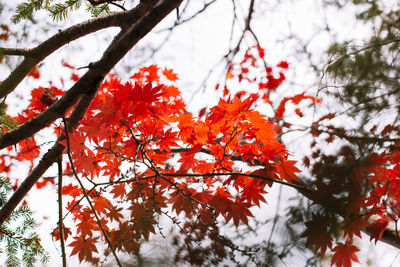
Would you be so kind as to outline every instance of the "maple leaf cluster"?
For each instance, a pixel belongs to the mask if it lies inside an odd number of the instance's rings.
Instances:
[[[266,66],[264,50],[257,45],[246,50],[243,61],[229,65],[221,97],[215,106],[203,108],[197,117],[188,111],[177,86],[178,77],[173,70],[152,65],[142,68],[126,82],[111,73],[101,85],[97,95],[78,127],[69,131],[65,139],[59,142],[67,148],[63,167],[65,175],[76,176],[65,183],[61,190],[74,226],[63,226],[64,237],[72,249],[71,255],[77,255],[79,260],[97,264],[102,254],[109,255],[114,250],[138,254],[141,242],[157,232],[160,217],[164,215],[180,226],[188,237],[177,251],[176,259],[199,265],[202,254],[212,258],[211,263],[216,264],[226,258],[228,242],[219,233],[218,223],[247,224],[253,215],[251,209],[266,202],[264,197],[274,182],[303,187],[297,175],[300,171],[284,145],[277,139],[278,135],[294,126],[286,120],[286,106],[290,101],[295,107],[294,116],[304,116],[297,105],[304,100],[314,104],[321,101],[304,93],[270,100],[285,79],[284,71],[290,66],[283,60],[274,68]],[[360,236],[360,230],[366,226],[369,218],[373,218],[371,239],[379,240],[390,220],[398,218],[395,212],[399,198],[399,152],[372,153],[360,164],[355,153],[349,146],[343,146],[337,157],[329,157],[317,150],[303,162],[315,178],[315,189],[308,194],[314,203],[336,212],[342,219],[345,241],[334,244],[336,234],[333,223],[337,218],[330,213],[318,212],[313,214],[302,235],[307,244],[323,254],[329,249],[333,252],[332,263],[338,266],[350,266],[352,261],[359,261],[355,253],[358,249],[353,244],[353,236]],[[32,89],[29,106],[12,119],[22,124],[41,113],[64,93],[60,88],[53,87]],[[19,143],[15,150],[10,146],[5,153],[0,155],[0,170],[8,176],[17,161],[28,161],[32,165],[42,152],[33,137]],[[317,138],[322,132],[319,124],[334,118],[335,114],[328,114],[316,121],[310,131]],[[228,84],[234,82],[255,84],[258,91],[232,90]],[[329,137],[327,143],[338,137],[343,132],[328,127]],[[207,239],[212,241],[200,251],[191,246],[192,242],[202,242]],[[62,133],[65,121],[52,125],[56,137]],[[54,185],[54,179],[42,179],[37,184],[38,188]],[[71,70],[71,81],[79,80],[74,67],[63,61],[64,66]],[[259,111],[270,105],[275,115],[268,118]],[[102,253],[97,245],[102,242],[109,245]],[[60,232],[58,226],[53,233],[57,240]],[[366,182],[371,187],[367,193],[364,189]],[[86,178],[84,186],[77,176]],[[383,136],[394,130],[387,128]],[[335,177],[327,182],[327,177]],[[184,221],[179,225],[178,218]]]
[[[359,250],[354,244],[354,238],[361,238],[361,230],[367,232],[375,243],[382,238],[384,232],[388,231],[390,223],[396,224],[400,215],[398,207],[400,191],[398,185],[399,180],[400,156],[396,143],[388,147],[385,142],[394,142],[399,134],[398,130],[391,124],[384,126],[379,132],[377,124],[372,126],[370,131],[363,135],[355,134],[343,128],[333,126],[330,121],[337,116],[333,113],[322,116],[314,122],[311,132],[315,138],[321,138],[320,143],[314,141],[311,145],[313,150],[311,156],[305,157],[303,161],[304,165],[310,169],[316,189],[313,194],[313,199],[316,204],[321,204],[325,209],[325,213],[314,214],[310,221],[306,223],[307,230],[303,232],[303,236],[307,238],[307,244],[312,245],[316,251],[320,251],[323,256],[328,247],[333,252],[332,263],[338,266],[351,266],[351,262],[358,262],[358,258],[355,253]],[[340,144],[335,154],[329,154],[320,148],[331,144],[335,145]],[[345,242],[336,242],[336,247],[331,236],[337,236],[337,225],[341,226],[341,238]]]
[[[94,182],[96,188],[100,183],[95,182],[100,179],[107,176],[106,189],[115,199],[125,200],[122,206],[111,202],[105,194],[95,188],[89,193],[93,195],[94,207],[100,216],[107,218],[116,226],[107,230],[113,243],[119,249],[133,253],[137,252],[140,238],[147,240],[150,233],[155,233],[157,218],[169,204],[177,216],[184,214],[186,218],[199,220],[211,229],[221,216],[226,222],[232,221],[237,227],[240,222],[248,224],[248,217],[253,216],[250,209],[265,201],[263,195],[273,179],[291,181],[299,170],[293,165],[283,144],[277,141],[272,122],[253,108],[259,96],[254,94],[244,97],[229,97],[220,100],[216,106],[211,108],[204,118],[197,118],[187,111],[175,85],[161,85],[162,78],[173,82],[177,77],[167,70],[161,70],[156,66],[144,67],[136,74],[131,77],[135,82],[121,82],[115,75],[111,75],[102,85],[86,116],[69,136],[70,149],[76,171]],[[89,208],[79,203],[82,196],[77,185],[65,185],[64,194],[72,198],[67,207],[74,215],[78,234],[75,241],[70,244],[81,260],[95,262],[94,257],[77,248],[84,246],[90,250],[92,243],[81,243],[85,240],[91,240],[99,230]],[[234,165],[236,161],[244,162],[251,166],[257,165],[265,167],[254,172],[246,171]],[[126,238],[133,235],[134,239]]]

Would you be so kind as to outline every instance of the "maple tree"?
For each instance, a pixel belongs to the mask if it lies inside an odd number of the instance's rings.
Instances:
[[[375,243],[380,240],[400,248],[397,229],[399,194],[399,174],[398,128],[395,123],[366,125],[362,135],[354,135],[349,129],[339,126],[335,121],[341,114],[331,112],[319,114],[304,131],[312,135],[311,152],[300,162],[296,162],[282,140],[282,135],[300,129],[290,118],[313,116],[313,110],[324,104],[322,97],[303,92],[283,97],[280,90],[290,64],[284,60],[272,65],[267,59],[268,55],[257,41],[243,52],[242,58],[229,61],[223,80],[214,87],[220,98],[215,106],[202,108],[197,115],[189,111],[176,84],[180,76],[170,67],[152,65],[141,67],[124,80],[111,70],[129,50],[172,11],[179,8],[181,0],[143,0],[131,9],[97,17],[59,32],[33,49],[0,48],[0,57],[23,56],[23,60],[0,85],[0,97],[6,98],[24,78],[40,80],[41,74],[39,63],[56,50],[71,41],[104,28],[115,26],[121,29],[100,59],[87,65],[85,74],[65,61],[60,63],[70,75],[72,86],[66,89],[54,86],[32,88],[28,106],[13,117],[8,116],[6,104],[1,102],[0,169],[6,179],[0,181],[4,194],[0,195],[3,204],[0,209],[0,241],[7,242],[7,265],[17,265],[18,261],[12,248],[18,241],[26,255],[22,260],[27,265],[32,265],[36,256],[46,257],[37,234],[26,237],[21,229],[12,229],[9,225],[20,213],[24,215],[31,231],[33,224],[24,198],[33,187],[40,189],[57,185],[59,207],[58,222],[52,233],[54,239],[60,242],[63,264],[67,261],[66,246],[71,248],[69,256],[77,256],[80,262],[98,264],[111,255],[120,267],[119,253],[138,254],[142,243],[157,233],[162,233],[161,218],[167,217],[180,232],[173,238],[176,249],[175,261],[197,265],[221,263],[239,253],[257,264],[254,251],[244,249],[222,234],[221,227],[230,222],[236,227],[247,225],[254,215],[252,209],[266,202],[265,196],[274,183],[293,188],[310,201],[304,221],[292,222],[303,224],[299,236],[318,255],[332,254],[331,265],[348,266],[358,261],[356,238],[361,238],[361,232],[366,232]],[[81,1],[72,1],[51,5],[42,1],[29,1],[18,6],[13,22],[17,22],[32,15],[33,10],[46,9],[56,21],[65,18],[68,10],[78,8]],[[109,12],[110,4],[121,8],[119,1],[88,1],[89,10],[96,16]],[[8,179],[20,162],[28,162],[31,170],[25,179]],[[47,130],[46,139],[53,144],[47,152],[38,141],[37,133]],[[244,32],[251,31],[250,23],[255,3],[251,0]],[[1,25],[0,39],[7,41],[12,34],[7,25]],[[42,177],[54,163],[58,166],[58,177]],[[325,70],[340,69],[341,60],[336,60]],[[306,166],[310,177],[301,173],[300,166]],[[337,147],[329,154],[326,148],[331,144]],[[241,38],[234,51],[240,51]]]

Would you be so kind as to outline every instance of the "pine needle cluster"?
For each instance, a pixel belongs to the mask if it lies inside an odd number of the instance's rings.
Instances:
[[[0,226],[0,255],[5,255],[5,266],[13,267],[16,266],[34,266],[39,257],[42,263],[48,262],[49,256],[42,246],[38,234],[34,231],[37,225],[35,221],[32,217],[32,213],[28,206],[22,205],[15,209],[9,219]],[[7,180],[0,178],[0,204],[2,205],[6,202],[9,195],[13,191],[11,185]]]
[[[22,3],[17,6],[15,13],[12,18],[11,21],[16,24],[17,23],[24,19],[29,19],[33,16],[34,11],[45,10],[49,12],[52,19],[57,22],[61,21],[66,20],[68,16],[71,11],[75,11],[81,8],[83,0],[67,0],[55,3],[54,4],[54,0],[29,0]],[[86,11],[90,13],[93,17],[101,16],[107,14],[111,12],[109,6],[110,1],[103,4],[97,5],[93,5],[90,3],[86,3]]]

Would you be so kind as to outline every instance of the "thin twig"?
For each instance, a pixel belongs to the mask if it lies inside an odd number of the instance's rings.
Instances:
[[[397,39],[388,40],[384,42],[371,44],[363,47],[354,51],[350,53],[347,53],[338,57],[335,59],[330,61],[326,64],[323,67],[323,68],[320,80],[318,84],[318,87],[316,96],[318,97],[320,90],[321,92],[322,86],[322,81],[326,74],[329,67],[330,67],[338,62],[343,60],[349,57],[357,54],[364,51],[375,47],[388,45],[389,44],[397,42],[400,42],[400,38],[395,38]]]
[[[62,256],[62,261],[63,267],[66,267],[66,255],[65,251],[64,234],[63,219],[63,215],[62,208],[63,210],[62,199],[62,180],[63,176],[62,171],[62,158],[61,155],[57,162],[58,166],[58,199],[59,219],[59,226],[58,224],[59,230],[59,235],[61,248]]]
[[[317,129],[317,125],[315,125],[314,128],[315,131],[321,133],[325,133],[331,135],[337,136],[337,137],[345,139],[352,142],[357,141],[361,141],[366,142],[364,141],[371,142],[399,142],[400,138],[381,137],[375,136],[359,136],[353,135],[353,136],[345,134],[339,131],[335,131],[335,129],[326,130],[318,128]]]
[[[275,232],[275,230],[277,223],[279,219],[279,213],[281,201],[282,193],[282,186],[280,186],[279,189],[279,191],[277,199],[277,203],[275,215],[273,221],[272,230],[271,228],[270,234],[268,240],[266,251],[270,251],[269,250],[271,246],[272,237]]]
[[[83,184],[77,174],[72,160],[70,146],[69,133],[67,124],[65,118],[63,118],[63,119],[65,130],[67,145],[67,153],[71,166],[71,171],[72,169],[74,175],[78,182],[84,195],[87,200],[90,207],[102,232],[112,252],[119,267],[123,267],[122,266],[117,255],[115,251],[115,249],[111,242],[108,235],[103,226],[101,223],[100,219],[86,191]]]
[[[25,56],[30,55],[31,51],[31,49],[23,48],[6,48],[0,47],[0,57],[3,56],[7,55],[8,56]]]
[[[196,17],[200,14],[204,12],[209,6],[216,2],[216,0],[212,0],[211,2],[205,3],[203,7],[195,13],[189,17],[181,20],[177,20],[174,24],[174,25],[164,29],[160,30],[157,32],[155,33],[159,33],[165,31],[171,31],[178,26],[179,26],[185,23],[190,21]]]
[[[297,189],[298,190],[310,192],[314,192],[316,191],[300,183],[289,183],[284,181],[278,180],[273,179],[268,177],[257,175],[249,173],[236,172],[220,173],[197,173],[191,174],[185,173],[187,174],[173,173],[165,173],[159,172],[154,175],[141,177],[130,179],[120,180],[111,182],[97,183],[96,186],[99,186],[113,184],[127,183],[140,181],[153,179],[157,177],[161,177],[165,179],[165,177],[204,177],[225,176],[229,176],[233,175],[249,177],[280,184]],[[198,203],[204,206],[204,203],[200,202]]]

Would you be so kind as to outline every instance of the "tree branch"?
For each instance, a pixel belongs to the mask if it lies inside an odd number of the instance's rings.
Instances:
[[[27,122],[7,132],[0,136],[0,149],[17,143],[20,141],[30,137],[34,134],[50,124],[58,118],[62,118],[65,114],[76,102],[82,95],[88,92],[96,90],[106,75],[133,46],[140,40],[167,15],[170,11],[175,9],[184,0],[163,0],[160,4],[150,8],[145,4],[138,5],[145,5],[150,11],[136,21],[132,23],[131,27],[121,31],[106,50],[100,60],[91,64],[88,71],[55,103],[46,110]]]
[[[31,49],[17,48],[4,48],[0,47],[0,57],[7,55],[20,56],[26,56],[30,54],[31,53]]]
[[[0,54],[9,55],[22,55],[26,57],[16,68],[0,85],[0,99],[6,96],[15,89],[18,85],[34,67],[44,59],[57,50],[70,42],[97,31],[103,29],[111,27],[124,27],[144,16],[153,7],[150,5],[141,3],[128,12],[119,12],[96,18],[77,24],[59,32],[36,47],[31,49],[0,48]]]
[[[66,129],[65,133],[67,144],[67,153],[69,161],[70,162],[72,171],[75,177],[78,182],[83,193],[91,209],[100,228],[103,234],[103,235],[107,242],[113,254],[118,266],[123,267],[122,266],[117,255],[114,247],[107,233],[104,228],[98,215],[87,193],[83,184],[77,174],[74,166],[71,154],[70,143],[69,134],[68,136],[69,128],[70,128],[65,119],[63,121]]]
[[[12,212],[31,189],[38,180],[45,172],[62,154],[65,148],[66,147],[59,142],[65,139],[64,130],[63,131],[58,138],[56,144],[44,155],[39,163],[25,179],[20,186],[0,210],[0,225],[9,217]],[[76,126],[80,120],[81,120],[95,95],[86,95],[81,98],[76,107],[70,116],[69,115],[70,126]]]
[[[101,59],[93,65],[85,75],[58,101],[45,111],[38,116],[45,114],[55,119],[60,115],[55,115],[52,109],[55,106],[61,101],[70,101],[73,96],[77,97],[83,94],[74,110],[68,119],[70,127],[76,127],[85,114],[97,92],[98,86],[108,71],[143,37],[166,16],[173,10],[180,5],[183,0],[164,0],[157,3],[145,16],[135,23],[116,39],[112,43],[104,53]],[[62,153],[66,147],[59,142],[65,139],[65,135],[63,131],[57,141],[58,141],[43,157],[39,163],[32,171],[22,183],[7,202],[0,210],[0,225],[9,217],[11,213],[30,190],[37,181]],[[24,134],[22,131],[17,134],[13,134],[15,138],[21,138]],[[8,140],[13,144],[18,142]],[[36,132],[41,129],[35,128]],[[17,128],[21,130],[22,126]],[[1,135],[0,140],[4,137]],[[33,130],[29,128],[25,130]]]
[[[57,160],[58,170],[58,199],[59,219],[59,223],[58,227],[59,229],[60,247],[61,245],[62,261],[63,267],[67,267],[66,260],[65,246],[64,237],[63,214],[62,193],[62,177],[63,179],[62,170],[62,157],[58,157],[60,158]]]
[[[333,60],[331,60],[323,66],[319,83],[318,84],[318,88],[316,96],[317,98],[319,94],[323,87],[322,84],[324,78],[329,68],[335,64],[351,56],[357,55],[361,52],[381,46],[384,46],[393,43],[400,42],[400,38],[394,38],[396,39],[387,40],[382,42],[378,42],[367,45],[359,49],[353,51],[349,53],[346,53],[340,56]]]
[[[400,138],[381,137],[375,136],[370,136],[352,135],[348,135],[346,134],[342,131],[335,131],[335,129],[332,129],[326,130],[316,127],[319,125],[315,125],[313,129],[317,132],[322,133],[327,133],[327,134],[336,136],[347,140],[350,142],[357,142],[355,141],[363,142],[380,143],[387,142],[391,142],[395,143],[400,141]]]
[[[325,195],[323,199],[321,199],[320,194],[315,190],[313,190],[307,185],[303,182],[299,181],[294,181],[290,184],[265,177],[256,175],[248,174],[234,173],[230,173],[231,175],[234,174],[252,177],[272,182],[276,182],[284,185],[292,187],[305,197],[313,202],[325,207],[332,211],[341,216],[346,216],[345,207],[341,203],[342,201],[332,196]],[[400,249],[400,241],[397,237],[396,232],[391,229],[385,229],[382,236],[379,241],[386,243]],[[373,229],[370,227],[366,227],[361,230],[368,235],[373,234]],[[180,148],[170,150],[175,153],[186,152],[190,149]],[[233,155],[231,158],[232,160],[243,161],[242,157]],[[202,149],[198,152],[209,154],[212,152],[206,149]],[[185,176],[207,176],[207,174],[188,174]],[[265,166],[260,161],[252,162],[257,166]],[[180,176],[175,174],[167,174],[163,173],[164,176]],[[228,175],[226,174],[208,174],[211,175]],[[148,178],[153,178],[151,177],[145,177]]]
[[[158,32],[171,31],[176,27],[188,22],[192,20],[202,13],[206,11],[209,7],[210,6],[216,2],[218,0],[211,0],[210,2],[206,3],[204,3],[204,6],[196,12],[187,18],[183,19],[179,19],[181,20],[175,22],[174,25],[164,29],[158,31]],[[181,14],[180,14],[181,16],[183,15]]]

